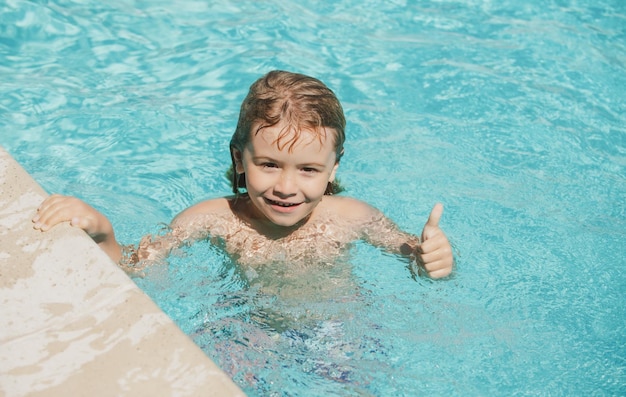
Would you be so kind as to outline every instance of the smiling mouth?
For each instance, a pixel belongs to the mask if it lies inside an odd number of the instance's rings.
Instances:
[[[278,206],[283,208],[287,208],[294,207],[300,205],[300,203],[288,203],[276,201],[269,199],[265,198],[265,201],[269,204],[274,206]]]

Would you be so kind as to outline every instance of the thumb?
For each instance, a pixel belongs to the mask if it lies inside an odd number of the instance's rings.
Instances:
[[[77,227],[83,230],[88,233],[89,233],[90,222],[89,221],[86,217],[73,217],[70,222],[70,226]]]
[[[439,228],[439,222],[443,212],[443,206],[441,203],[437,203],[433,208],[425,225],[422,234],[422,240],[426,240],[434,235]]]

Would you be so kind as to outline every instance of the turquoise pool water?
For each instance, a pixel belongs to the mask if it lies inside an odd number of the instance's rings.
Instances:
[[[445,281],[412,280],[404,262],[357,243],[344,264],[324,274],[329,280],[349,278],[354,294],[343,300],[329,291],[286,298],[260,293],[223,254],[202,241],[136,281],[250,396],[261,395],[442,395],[599,395],[626,395],[626,5],[622,0],[566,1],[355,1],[326,2],[176,1],[10,1],[0,3],[0,142],[48,191],[78,195],[110,216],[123,243],[136,242],[187,206],[205,198],[230,193],[224,174],[229,162],[228,143],[235,126],[238,109],[250,83],[271,68],[287,69],[317,76],[333,88],[344,105],[348,121],[346,154],[338,171],[347,193],[376,205],[407,230],[419,232],[434,201],[446,204],[442,225],[458,250],[455,276]],[[313,285],[325,285],[325,279],[304,280]]]

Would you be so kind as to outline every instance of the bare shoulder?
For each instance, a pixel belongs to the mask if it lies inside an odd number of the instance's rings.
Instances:
[[[230,207],[231,197],[220,197],[222,198],[209,199],[195,204],[179,213],[172,221],[172,226],[186,222],[190,219],[200,216],[211,215],[219,215],[231,213],[231,205]]]
[[[369,220],[381,213],[378,210],[367,203],[351,197],[339,196],[326,196],[323,201],[327,210],[334,214],[336,216],[349,221],[364,221]]]

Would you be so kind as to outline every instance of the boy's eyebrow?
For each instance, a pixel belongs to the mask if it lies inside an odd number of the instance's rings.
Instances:
[[[312,162],[307,163],[297,164],[300,166],[311,166],[322,167],[326,167],[326,164],[322,163]]]
[[[278,162],[277,160],[267,156],[251,156],[252,160],[257,162],[262,160],[265,161],[274,162]]]
[[[260,156],[252,156],[253,161],[259,161],[264,160],[275,163],[280,163],[282,162],[271,157],[263,155],[258,155]],[[296,165],[301,166],[313,166],[324,167],[327,165],[324,163],[320,162],[316,162],[312,161],[314,162],[309,162],[299,163]]]

